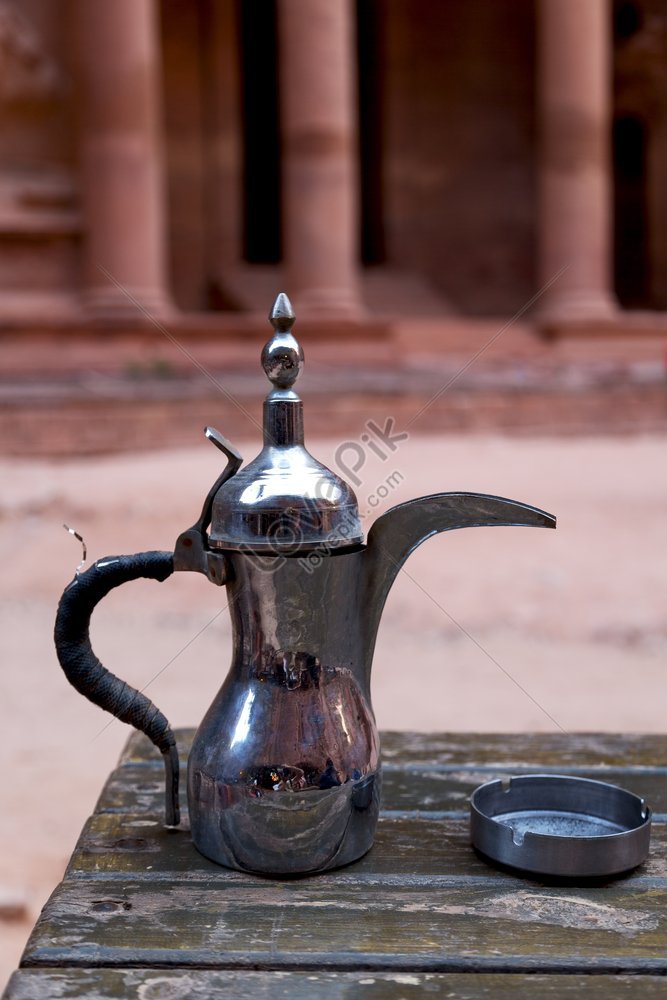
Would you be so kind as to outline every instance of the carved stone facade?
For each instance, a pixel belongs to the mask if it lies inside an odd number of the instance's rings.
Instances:
[[[284,283],[301,313],[368,324],[381,315],[464,317],[511,316],[541,292],[531,311],[537,322],[561,329],[628,324],[628,312],[667,310],[667,8],[661,0],[391,0],[244,0],[0,0],[0,321],[5,327],[141,321],[150,316],[177,324],[192,316],[230,318],[263,306]]]

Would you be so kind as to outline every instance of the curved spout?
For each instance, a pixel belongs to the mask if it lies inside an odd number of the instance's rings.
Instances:
[[[375,521],[370,530],[363,555],[365,612],[367,616],[367,670],[370,671],[376,633],[383,607],[390,589],[400,569],[408,557],[421,543],[434,534],[463,527],[503,525],[511,526],[556,527],[556,518],[541,509],[512,500],[485,494],[450,492],[426,496],[395,506]]]

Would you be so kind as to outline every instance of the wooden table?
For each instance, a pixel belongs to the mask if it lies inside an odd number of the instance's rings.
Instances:
[[[585,988],[587,997],[667,997],[667,737],[598,735],[421,735],[396,733],[383,736],[383,810],[373,850],[359,862],[339,871],[305,879],[269,880],[224,870],[196,854],[185,825],[179,832],[162,829],[162,763],[145,738],[133,735],[82,834],[64,878],[45,907],[5,995],[12,1000],[55,997],[234,998],[411,997],[425,993],[453,997],[573,996]],[[492,869],[473,853],[468,843],[467,798],[474,787],[493,776],[542,770],[579,774],[618,783],[645,797],[655,812],[650,860],[628,877],[607,884],[570,887],[549,885]],[[178,734],[183,761],[193,733],[184,730]]]

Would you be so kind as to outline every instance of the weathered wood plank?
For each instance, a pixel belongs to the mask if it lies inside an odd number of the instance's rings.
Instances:
[[[248,876],[230,871],[205,859],[194,849],[186,823],[178,830],[165,829],[157,817],[148,820],[144,814],[102,813],[89,818],[85,826],[66,872],[66,878],[138,879],[154,882],[175,880],[219,885],[248,880]],[[497,872],[479,858],[470,847],[468,819],[432,818],[426,814],[416,817],[380,817],[373,849],[356,863],[324,877],[341,885],[382,881],[425,882],[449,879],[486,879],[492,882],[509,878],[506,874]],[[657,885],[667,886],[667,823],[653,829],[652,848],[648,860],[633,873],[632,878],[650,879]]]
[[[157,818],[164,812],[164,798],[165,792],[164,771],[134,763],[118,766],[108,777],[95,807],[95,813],[112,812],[144,813]],[[179,790],[181,810],[187,809],[185,781],[181,780]],[[181,756],[181,767],[184,779],[184,758]]]
[[[597,972],[582,982],[607,996],[626,996],[638,980],[629,978],[626,990],[622,973],[642,974],[642,983],[667,987],[667,823],[654,825],[650,860],[633,875],[606,886],[548,886],[491,869],[471,851],[468,841],[467,798],[474,787],[493,776],[544,770],[573,772],[619,784],[644,796],[655,811],[667,814],[667,736],[642,736],[537,734],[522,736],[463,734],[384,734],[384,807],[374,848],[363,860],[341,871],[308,879],[268,880],[228,871],[205,860],[193,848],[187,830],[167,831],[162,828],[162,759],[143,736],[133,736],[100,798],[98,813],[87,823],[63,883],[48,902],[28,944],[14,988],[34,991],[11,996],[124,996],[133,993],[131,976],[162,976],[169,994],[168,976],[194,981],[182,995],[211,995],[212,983],[196,977],[221,976],[218,993],[236,996],[340,996],[373,986],[378,996],[409,995],[406,988],[454,991],[454,995],[510,997],[525,987],[528,996],[567,995],[581,973]],[[87,993],[51,992],[21,975],[56,975],[59,964],[80,968],[81,975],[113,977],[89,981]],[[134,991],[145,1000],[163,994],[162,986],[138,977]],[[178,732],[181,760],[186,758],[193,730]],[[270,970],[244,993],[251,968]],[[519,977],[522,971],[569,974]],[[605,988],[607,971],[619,993]],[[66,977],[53,988],[70,990]],[[653,972],[666,979],[644,978]]]
[[[346,970],[370,969],[414,971],[599,972],[667,974],[667,889],[626,882],[599,889],[543,887],[511,880],[493,887],[485,882],[441,887],[349,886],[323,878],[288,881],[257,880],[255,886],[227,884],[223,889],[217,887],[71,880],[60,886],[49,900],[27,946],[22,966],[161,965],[172,967]]]
[[[512,770],[504,768],[471,768],[441,769],[397,766],[384,767],[382,779],[382,810],[456,812],[468,814],[470,794],[481,784],[496,779],[507,781],[514,773],[563,773],[561,768],[545,767],[518,767]],[[631,770],[581,767],[567,769],[567,773],[590,779],[607,782],[623,787],[644,798],[655,814],[667,814],[667,772],[659,773],[649,770]]]
[[[129,878],[150,881],[184,881],[223,886],[240,882],[256,886],[265,884],[265,880],[223,868],[200,855],[192,843],[188,830],[167,830],[158,823],[148,827],[141,816],[109,814],[93,816],[87,823],[66,872],[66,879],[95,878],[125,880]],[[416,884],[422,879],[426,884],[437,879],[486,878],[493,881],[496,873],[471,850],[467,822],[396,818],[380,820],[373,849],[359,861],[325,877],[334,880],[337,885],[406,881]],[[648,876],[649,869],[646,863],[640,870]]]
[[[383,768],[382,797],[382,809],[393,811],[414,811],[447,812],[468,815],[468,797],[478,785],[495,778],[508,779],[512,772],[503,769],[427,768],[414,767],[409,768],[394,764]],[[164,781],[162,771],[137,764],[126,764],[112,772],[105,785],[96,806],[96,812],[142,812],[159,819],[164,809]],[[642,796],[656,814],[667,815],[667,774],[649,770],[593,769],[582,767],[574,772],[580,776],[613,783]],[[538,773],[555,769],[522,767],[519,773]],[[187,807],[185,788],[181,786],[181,806],[184,811]]]
[[[398,760],[403,765],[421,766],[444,765],[464,767],[495,766],[510,768],[525,766],[548,767],[553,770],[570,767],[667,767],[667,734],[576,733],[572,734],[554,733],[508,734],[382,732],[383,759],[387,764]],[[161,756],[142,734],[132,733],[119,763],[152,763],[161,767]],[[179,729],[176,733],[181,759],[187,758],[194,733],[194,729]]]
[[[10,981],[2,1000],[45,1000],[57,997],[63,1000],[85,997],[89,1000],[124,1000],[131,996],[146,1000],[175,1000],[181,998],[208,1000],[212,997],[228,997],[237,1000],[318,1000],[325,997],[338,1000],[360,996],[367,1000],[411,1000],[425,994],[473,1000],[511,1000],[522,996],[537,1000],[548,1000],[585,995],[593,1000],[623,1000],[637,997],[638,993],[646,1000],[665,996],[667,983],[662,976],[607,976],[551,975],[406,973],[398,970],[392,973],[372,972],[275,972],[144,969],[102,969],[27,969],[16,972]]]
[[[477,786],[496,778],[508,780],[511,775],[507,770],[458,770],[390,767],[384,769],[382,779],[382,810],[393,812],[443,812],[468,816],[468,799]],[[160,772],[135,764],[126,764],[110,774],[95,807],[95,812],[144,813],[157,819],[162,815],[164,808],[164,779]],[[582,768],[574,772],[581,777],[610,782],[643,797],[658,818],[667,814],[667,775],[648,770],[625,771],[614,769],[593,770]],[[184,812],[188,809],[185,788],[181,787],[181,808]],[[546,772],[549,768],[533,769],[522,768],[522,773]]]
[[[497,765],[509,768],[543,765],[555,770],[570,767],[618,767],[667,765],[667,734],[561,733],[492,734],[476,733],[429,733],[389,732],[383,734],[382,749],[385,761],[399,760],[403,765],[426,766],[430,764],[461,765]]]

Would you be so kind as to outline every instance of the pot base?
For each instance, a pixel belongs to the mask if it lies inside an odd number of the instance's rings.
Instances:
[[[379,811],[380,771],[328,788],[310,788],[294,791],[284,787],[266,789],[244,784],[215,784],[213,796],[205,795],[199,805],[191,804],[190,815],[193,842],[199,852],[214,862],[232,869],[274,877],[313,874],[344,866],[362,857],[372,847]],[[200,772],[198,783],[201,790],[214,782]]]

